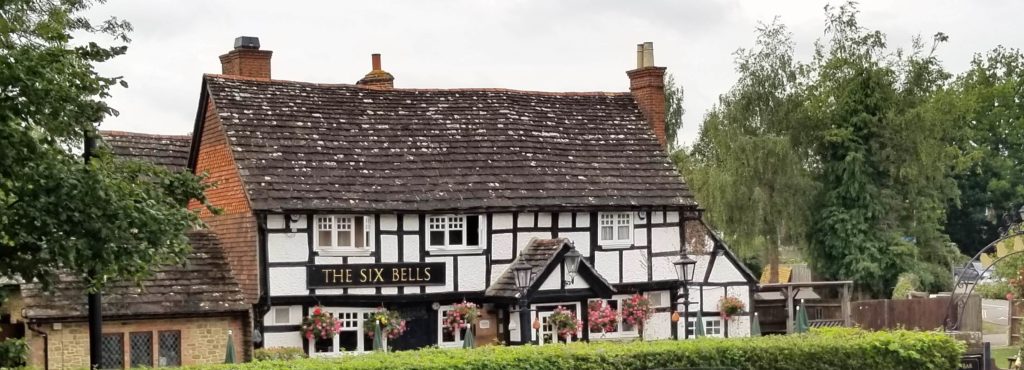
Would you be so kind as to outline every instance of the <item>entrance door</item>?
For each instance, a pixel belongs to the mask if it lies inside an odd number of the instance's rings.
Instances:
[[[565,339],[559,337],[557,332],[553,326],[549,321],[549,317],[553,314],[553,311],[543,311],[538,313],[537,317],[541,324],[538,335],[538,345],[542,345],[552,343],[556,343],[560,341],[565,341]],[[575,307],[570,306],[569,309],[575,313]],[[572,342],[573,338],[569,337],[568,342]]]

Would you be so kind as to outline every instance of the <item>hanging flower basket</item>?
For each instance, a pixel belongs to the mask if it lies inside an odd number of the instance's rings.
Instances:
[[[644,325],[651,317],[653,310],[649,298],[641,294],[636,294],[622,302],[622,320],[630,325],[635,326],[640,334],[641,340],[643,337]]]
[[[738,297],[732,296],[723,296],[719,301],[719,311],[723,318],[723,319],[728,320],[735,315],[740,313],[745,310],[745,305]]]
[[[333,314],[326,313],[320,306],[315,306],[312,311],[311,315],[303,319],[301,326],[301,332],[304,337],[309,340],[322,339],[331,339],[341,331],[341,322],[334,317]]]
[[[548,318],[548,324],[554,329],[558,336],[568,343],[572,336],[577,335],[582,325],[581,321],[576,316],[573,312],[559,305]]]
[[[463,329],[476,324],[480,318],[479,306],[470,302],[462,301],[464,302],[454,305],[452,309],[447,312],[443,323],[446,331],[454,333],[459,332]]]
[[[407,329],[407,324],[406,320],[402,319],[397,311],[392,311],[380,306],[376,311],[368,316],[364,322],[364,328],[367,336],[373,338],[374,334],[374,325],[379,323],[382,335],[390,339],[394,339],[402,335]]]
[[[618,322],[617,312],[604,300],[593,300],[588,305],[589,330],[592,332],[604,333],[616,331]]]

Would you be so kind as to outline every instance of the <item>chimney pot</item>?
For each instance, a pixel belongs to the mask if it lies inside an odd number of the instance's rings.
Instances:
[[[260,50],[260,45],[259,38],[250,36],[240,36],[235,39],[234,44],[234,49],[247,49]]]
[[[372,70],[374,71],[378,71],[382,70],[381,61],[381,54],[377,53],[375,53],[371,55],[372,61]]]
[[[657,137],[658,141],[664,148],[667,144],[665,129],[665,123],[666,108],[664,84],[665,67],[654,67],[653,54],[653,43],[646,42],[637,46],[637,57],[638,65],[636,69],[627,72],[630,82],[630,90],[637,105],[645,119],[651,127],[652,133]]]

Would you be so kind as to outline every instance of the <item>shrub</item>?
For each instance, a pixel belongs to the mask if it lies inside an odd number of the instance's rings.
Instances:
[[[0,342],[0,368],[18,368],[26,364],[29,349],[27,343],[22,339],[7,339]]]
[[[666,368],[705,368],[730,367],[742,370],[776,370],[791,369],[814,370],[900,370],[909,369],[922,370],[957,369],[965,345],[941,333],[903,331],[869,332],[845,328],[815,329],[809,334],[730,339],[708,338],[677,341],[638,341],[626,343],[602,342],[507,347],[491,346],[474,349],[428,349],[389,353],[380,353],[334,358],[260,362],[245,364],[213,365],[191,369],[300,369],[397,370],[415,369],[430,370],[450,369],[469,370],[514,369],[550,370],[573,369],[586,370],[609,369],[632,370]]]
[[[920,279],[914,273],[904,273],[899,275],[892,294],[892,299],[906,299],[910,293],[919,289],[920,289]]]
[[[953,276],[949,267],[933,263],[920,263],[914,271],[919,280],[919,287],[920,291],[932,293],[953,291]]]
[[[254,350],[253,357],[255,361],[295,360],[308,357],[301,348],[283,347],[272,347],[270,348],[263,348]]]
[[[1007,294],[1013,292],[1014,288],[1004,281],[999,281],[983,284],[979,284],[975,286],[975,293],[986,299],[1000,299],[998,300],[1006,299]]]

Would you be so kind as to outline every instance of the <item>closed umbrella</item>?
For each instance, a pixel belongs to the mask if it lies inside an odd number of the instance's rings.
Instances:
[[[375,320],[374,323],[373,351],[379,351],[384,350],[383,340],[383,336],[381,328],[379,321]]]
[[[797,307],[797,313],[795,329],[795,333],[804,333],[808,332],[810,327],[805,305],[801,301],[801,305]]]
[[[760,327],[758,314],[755,312],[751,322],[750,336],[753,337],[758,337],[762,336]]]
[[[232,337],[232,331],[228,329],[227,334],[227,346],[226,350],[225,363],[235,363],[235,349]]]
[[[705,336],[705,331],[703,323],[702,311],[698,311],[695,319],[694,328],[694,337],[699,338]]]
[[[474,330],[472,325],[468,325],[466,329],[463,348],[473,348],[475,345],[475,337]]]

